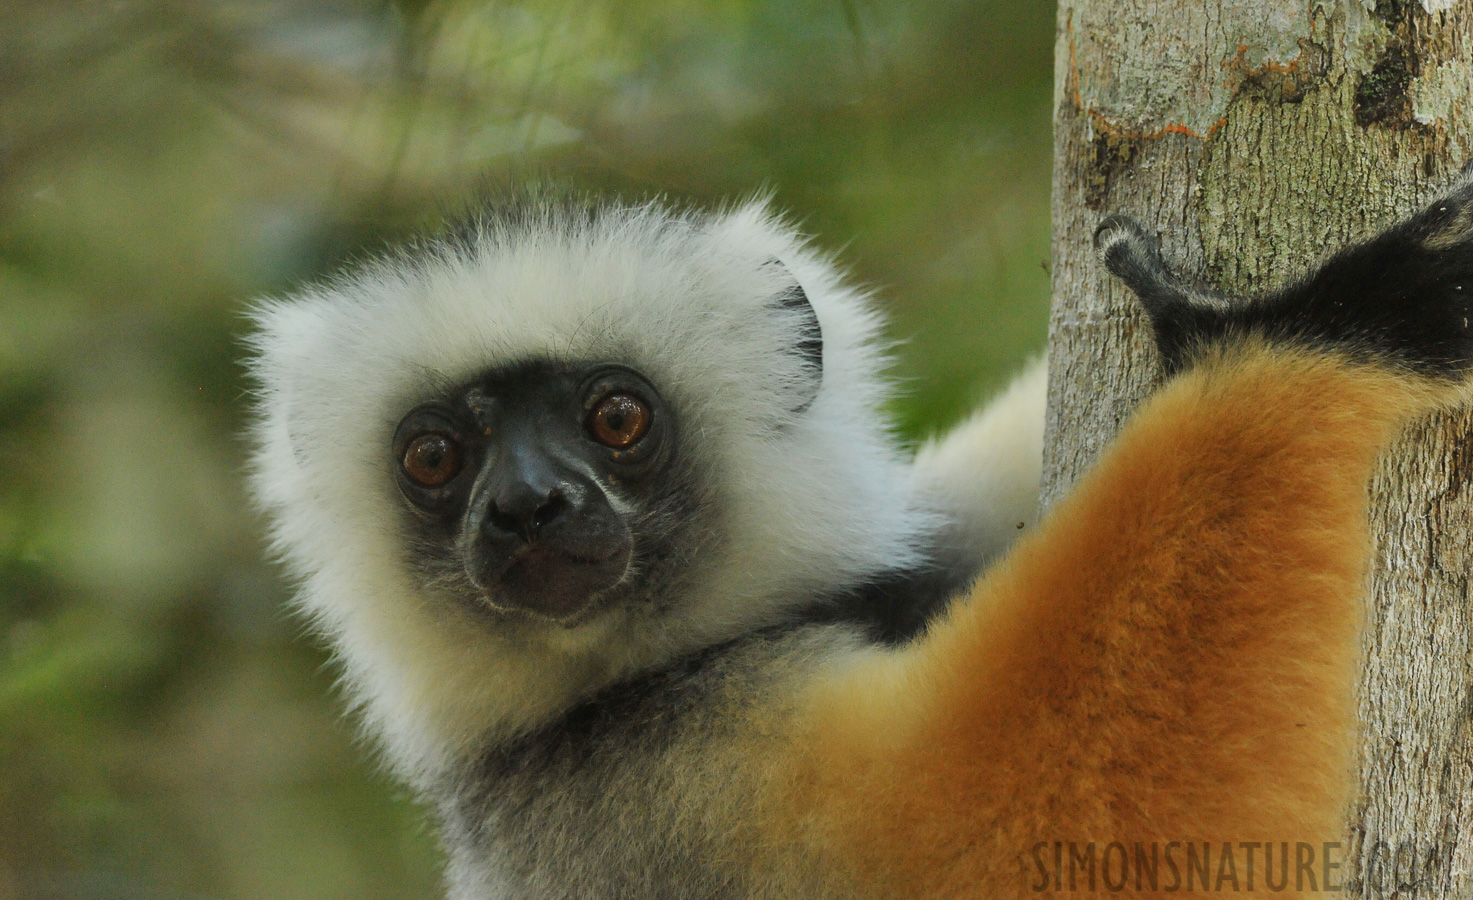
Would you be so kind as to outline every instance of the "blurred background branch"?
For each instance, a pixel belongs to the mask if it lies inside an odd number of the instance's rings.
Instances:
[[[469,196],[517,178],[556,176],[602,190],[714,201],[767,189],[881,296],[892,318],[904,393],[895,410],[911,438],[948,424],[1044,344],[1046,314],[1053,4],[1037,0],[878,2],[874,0],[583,0],[402,0],[396,3],[319,0],[0,0],[0,898],[381,898],[435,896],[438,859],[422,813],[380,778],[331,701],[331,668],[282,609],[289,590],[269,564],[240,486],[244,382],[237,364],[243,305],[440,220]]]

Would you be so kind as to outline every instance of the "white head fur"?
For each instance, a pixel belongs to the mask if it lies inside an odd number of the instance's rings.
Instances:
[[[886,396],[877,318],[864,294],[842,284],[833,266],[758,201],[717,213],[679,212],[658,204],[586,206],[533,198],[513,216],[487,215],[464,241],[433,242],[257,308],[252,368],[261,389],[253,473],[256,496],[273,519],[275,546],[301,584],[299,604],[342,660],[348,694],[401,776],[423,787],[478,745],[535,727],[580,698],[627,675],[771,623],[824,591],[872,574],[879,559],[898,569],[917,563],[918,536],[932,524],[906,494],[905,460],[879,407]],[[641,371],[680,412],[681,454],[695,453],[721,502],[728,532],[714,550],[698,555],[696,589],[656,618],[616,606],[572,627],[472,615],[439,597],[412,573],[395,518],[403,502],[391,477],[390,441],[399,418],[429,392],[498,366],[538,359],[616,362]],[[806,410],[784,413],[803,375],[799,358],[780,351],[798,340],[800,324],[773,303],[797,279],[820,321],[823,341],[822,386]]]

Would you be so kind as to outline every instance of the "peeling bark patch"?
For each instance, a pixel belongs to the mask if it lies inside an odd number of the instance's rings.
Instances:
[[[1387,47],[1370,72],[1365,74],[1356,88],[1354,99],[1354,116],[1357,126],[1366,127],[1378,123],[1396,127],[1406,127],[1415,124],[1409,88],[1415,74],[1412,70],[1416,60],[1406,54],[1399,40],[1394,39]]]
[[[1248,47],[1239,46],[1237,56],[1226,66],[1241,73],[1241,81],[1236,88],[1235,96],[1244,96],[1279,103],[1299,103],[1312,88],[1328,73],[1330,66],[1330,53],[1324,46],[1306,38],[1298,40],[1300,55],[1288,64],[1266,63],[1258,69],[1248,69],[1243,60]]]
[[[1091,157],[1084,177],[1084,195],[1086,206],[1092,210],[1099,211],[1104,209],[1112,186],[1119,174],[1127,170],[1140,149],[1141,137],[1123,137],[1098,131],[1090,146]]]
[[[1421,60],[1416,52],[1412,34],[1412,18],[1416,10],[1415,4],[1401,0],[1377,0],[1373,15],[1382,20],[1392,33],[1384,50],[1370,71],[1362,76],[1354,95],[1354,121],[1363,128],[1375,124],[1407,130],[1425,130],[1425,125],[1416,119],[1412,90],[1413,82],[1420,74]]]
[[[1381,20],[1394,30],[1404,19],[1413,4],[1407,0],[1376,0],[1373,11],[1373,15]]]

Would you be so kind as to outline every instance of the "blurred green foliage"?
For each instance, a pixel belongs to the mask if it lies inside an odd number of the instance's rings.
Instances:
[[[363,0],[0,0],[0,898],[398,898],[436,895],[438,857],[425,815],[377,772],[333,703],[331,667],[282,610],[289,590],[269,564],[240,483],[245,384],[238,363],[243,304],[427,226],[483,185],[551,175],[609,190],[716,201],[765,189],[884,297],[906,390],[895,410],[912,437],[949,424],[1044,342],[1047,286],[1052,5],[1041,0],[811,0],[527,0]]]

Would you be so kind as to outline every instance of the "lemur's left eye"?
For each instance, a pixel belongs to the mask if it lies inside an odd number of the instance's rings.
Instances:
[[[449,436],[436,432],[430,432],[415,438],[407,447],[401,461],[404,472],[417,485],[427,488],[441,487],[449,482],[461,471],[462,463],[458,444]]]
[[[587,421],[588,430],[599,443],[616,450],[627,449],[642,439],[649,430],[652,419],[651,410],[643,401],[629,393],[612,393],[598,401],[591,409]]]

